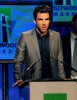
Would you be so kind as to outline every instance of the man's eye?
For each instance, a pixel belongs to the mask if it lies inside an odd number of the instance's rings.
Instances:
[[[50,19],[45,19],[48,20]]]
[[[37,20],[41,20],[43,19],[39,19]]]

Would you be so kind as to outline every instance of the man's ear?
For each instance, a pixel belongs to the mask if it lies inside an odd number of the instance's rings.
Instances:
[[[36,20],[34,18],[33,20],[36,25]]]

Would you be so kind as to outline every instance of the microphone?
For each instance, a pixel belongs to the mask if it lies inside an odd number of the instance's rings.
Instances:
[[[25,68],[22,75],[22,79],[24,82],[27,78],[27,80],[30,79],[31,79],[32,75],[32,69],[31,69],[35,63],[36,63],[42,59],[40,57],[39,59],[35,61],[26,69]]]
[[[39,59],[34,62],[28,67],[26,71],[30,70],[31,67],[37,62],[41,60],[41,58]]]
[[[26,70],[24,70],[23,74],[22,74],[22,80],[23,80],[23,83],[17,85],[19,87],[19,89],[21,89],[24,88],[26,85],[29,85],[29,82],[31,82],[33,80],[31,79],[31,75],[30,74],[31,74],[31,72],[30,73],[27,73],[28,71],[31,71],[31,69],[33,67],[34,64],[41,60],[41,58],[38,59],[38,60],[35,61]],[[26,77],[26,80],[25,80]],[[29,74],[27,75],[27,74]],[[29,76],[28,76],[29,75]]]
[[[57,62],[60,62],[67,66],[69,69],[74,71],[77,72],[76,68],[75,70],[74,68],[63,61],[59,61],[58,59],[51,57],[49,57],[55,60],[57,60]]]

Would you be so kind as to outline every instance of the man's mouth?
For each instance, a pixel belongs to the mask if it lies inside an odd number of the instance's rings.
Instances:
[[[46,27],[42,27],[42,29],[46,29]]]

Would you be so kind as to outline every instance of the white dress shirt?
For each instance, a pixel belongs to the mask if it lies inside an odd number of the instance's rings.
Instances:
[[[72,39],[70,39],[71,45],[71,64],[72,66],[73,58],[74,48],[75,40],[76,36],[71,32],[70,38]],[[72,79],[76,79],[75,78],[77,79],[77,76],[75,77],[71,76]]]
[[[71,31],[71,36],[70,34],[71,38],[70,36],[71,40],[71,61],[73,61],[73,54],[74,50],[75,38],[76,37]]]

